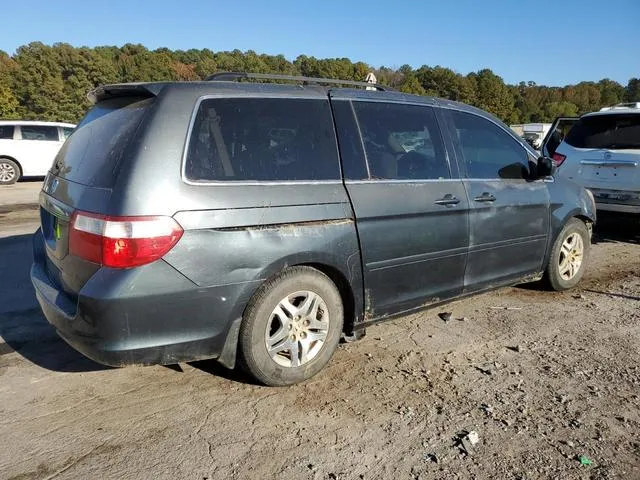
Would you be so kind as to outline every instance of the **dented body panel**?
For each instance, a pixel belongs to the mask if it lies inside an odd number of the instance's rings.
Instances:
[[[368,295],[367,314],[370,319],[433,302],[440,298],[450,298],[462,293],[468,246],[468,204],[462,182],[458,180],[445,181],[403,182],[346,182],[354,207],[362,252],[365,288]],[[436,200],[450,194],[461,200],[457,205],[444,206],[436,204]]]
[[[470,201],[469,222],[469,254],[464,279],[465,291],[480,290],[491,284],[503,283],[541,272],[550,232],[549,227],[549,197],[546,184],[542,181],[510,180],[465,180],[464,184]],[[478,202],[473,200],[488,194],[496,199],[491,202]]]

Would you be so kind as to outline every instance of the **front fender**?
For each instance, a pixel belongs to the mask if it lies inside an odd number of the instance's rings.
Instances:
[[[556,177],[553,182],[548,182],[548,188],[550,200],[550,232],[548,245],[546,250],[545,265],[548,263],[551,248],[562,230],[568,221],[573,218],[580,218],[592,224],[596,223],[596,211],[595,202],[592,194],[588,190],[572,181],[567,179]]]

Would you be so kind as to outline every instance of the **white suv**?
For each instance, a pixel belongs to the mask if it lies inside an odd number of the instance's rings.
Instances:
[[[592,191],[596,201],[597,209],[605,211],[640,213],[640,102],[617,105],[586,114],[579,118],[557,118],[543,143],[543,154],[553,158],[558,168],[556,174],[571,179]]]
[[[0,121],[0,185],[12,184],[22,177],[44,177],[50,168],[57,153],[67,137],[71,134],[76,125],[65,123],[25,121]]]

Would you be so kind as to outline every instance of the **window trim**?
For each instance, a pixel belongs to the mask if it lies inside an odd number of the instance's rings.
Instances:
[[[257,95],[253,92],[244,93],[239,92],[231,94],[226,93],[222,94],[209,94],[198,97],[193,108],[185,140],[181,162],[181,179],[183,183],[192,186],[255,186],[282,185],[334,185],[343,184],[343,177],[341,165],[341,159],[338,147],[333,116],[331,114],[331,123],[334,134],[334,145],[338,162],[337,166],[340,178],[332,180],[198,180],[192,180],[187,177],[186,172],[186,168],[189,145],[193,131],[197,114],[201,104],[204,100],[227,99],[286,99],[327,101],[331,110],[331,105],[328,97],[322,97],[315,95],[304,95],[293,97],[286,94],[273,94]]]
[[[369,162],[368,153],[365,144],[360,123],[353,101],[349,101],[349,104],[357,130],[357,134],[361,147],[364,159],[367,176],[367,182],[372,180],[371,170]]]
[[[481,178],[470,177],[467,168],[467,162],[462,153],[459,140],[455,140],[451,130],[454,126],[454,124],[451,112],[473,115],[489,122],[504,132],[515,141],[524,152],[528,162],[532,160],[537,161],[537,157],[532,154],[531,150],[524,145],[511,130],[498,123],[491,118],[472,111],[468,111],[448,106],[439,107],[445,112],[445,126],[452,145],[454,154],[458,165],[460,180],[465,181],[507,181],[511,182],[518,181],[532,182],[526,178],[520,179],[508,179],[499,177]]]
[[[446,142],[444,135],[444,129],[438,117],[438,105],[427,104],[418,102],[411,102],[396,100],[358,98],[350,99],[353,114],[358,128],[358,133],[364,154],[366,167],[369,178],[365,180],[357,180],[357,182],[370,183],[374,182],[379,183],[411,183],[453,181],[461,181],[462,179],[460,175],[459,168],[456,168],[458,178],[455,177],[454,169],[452,167],[452,160]],[[389,179],[371,178],[371,173],[369,163],[368,153],[366,148],[354,102],[394,104],[412,106],[417,106],[431,109],[442,145],[443,150],[447,167],[449,171],[450,177],[446,179]]]
[[[467,179],[453,178],[447,179],[381,179],[359,180],[345,180],[345,184],[369,184],[373,183],[384,184],[393,184],[397,183],[404,184],[416,184],[442,182],[454,182],[458,183]]]

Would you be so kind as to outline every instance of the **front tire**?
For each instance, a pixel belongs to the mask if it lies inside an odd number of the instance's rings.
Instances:
[[[0,158],[0,185],[8,185],[16,183],[20,177],[20,169],[18,165],[14,161],[7,158]]]
[[[326,275],[311,267],[301,266],[287,269],[263,285],[250,302],[245,311],[239,335],[239,364],[254,378],[265,385],[274,386],[292,385],[308,379],[318,373],[329,361],[338,345],[343,327],[343,303],[337,287]]]
[[[577,218],[573,218],[567,222],[556,239],[553,246],[545,274],[545,278],[548,284],[553,290],[561,291],[573,288],[580,282],[584,274],[585,268],[588,261],[590,249],[590,235],[586,224]]]

